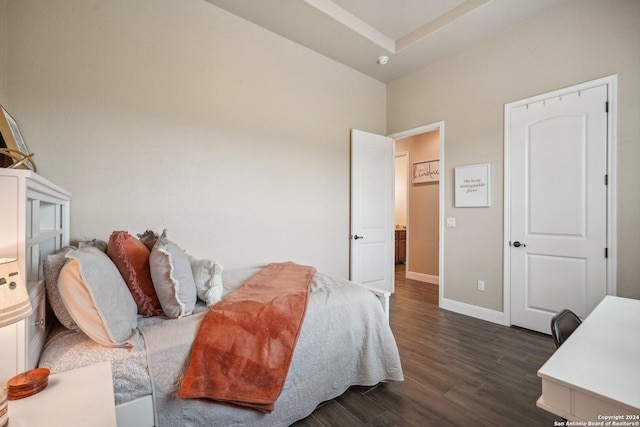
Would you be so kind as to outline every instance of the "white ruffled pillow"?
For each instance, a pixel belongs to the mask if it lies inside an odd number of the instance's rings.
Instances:
[[[199,259],[190,254],[185,252],[190,264],[195,282],[197,294],[198,298],[206,303],[207,307],[211,307],[222,299],[223,290],[222,273],[223,267],[219,264],[211,260],[203,259]]]
[[[168,239],[164,231],[151,251],[149,260],[152,282],[164,313],[170,318],[178,318],[192,314],[195,307],[197,296],[196,287],[190,263],[182,249]]]

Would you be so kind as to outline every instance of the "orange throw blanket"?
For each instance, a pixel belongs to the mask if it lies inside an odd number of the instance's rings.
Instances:
[[[316,270],[312,267],[298,265],[290,262],[270,264],[251,278],[226,298],[211,308],[202,321],[192,348],[189,366],[179,394],[183,398],[207,398],[225,404],[253,409],[266,413],[273,411],[275,401],[282,391],[305,314],[311,282]]]

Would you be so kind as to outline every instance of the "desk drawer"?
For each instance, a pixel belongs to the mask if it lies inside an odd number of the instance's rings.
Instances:
[[[599,416],[608,415],[638,415],[638,410],[634,411],[611,402],[607,401],[601,397],[595,397],[581,392],[577,390],[573,390],[574,396],[574,413],[577,419],[588,421],[599,421]]]
[[[542,379],[542,389],[544,398],[539,400],[538,405],[544,409],[554,413],[570,420],[579,421],[599,421],[599,416],[608,415],[637,415],[638,411],[632,408],[619,405],[603,397],[595,396],[573,388],[551,381]]]
[[[542,390],[545,403],[565,413],[570,414],[572,409],[571,404],[571,389],[567,387],[557,383],[543,379],[542,382]]]

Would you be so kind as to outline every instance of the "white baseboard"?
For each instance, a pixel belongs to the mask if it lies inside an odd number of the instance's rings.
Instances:
[[[406,278],[409,279],[428,283],[435,284],[439,285],[439,277],[422,273],[407,271],[406,274]]]
[[[505,313],[457,301],[444,298],[441,299],[440,308],[448,310],[483,320],[502,325],[509,326],[506,318]]]

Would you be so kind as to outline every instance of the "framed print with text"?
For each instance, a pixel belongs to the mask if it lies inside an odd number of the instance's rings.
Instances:
[[[455,207],[487,207],[491,206],[490,187],[491,170],[490,163],[455,167]]]
[[[419,162],[413,164],[413,171],[412,184],[422,183],[433,182],[438,182],[440,175],[439,160],[430,160],[432,161]]]

